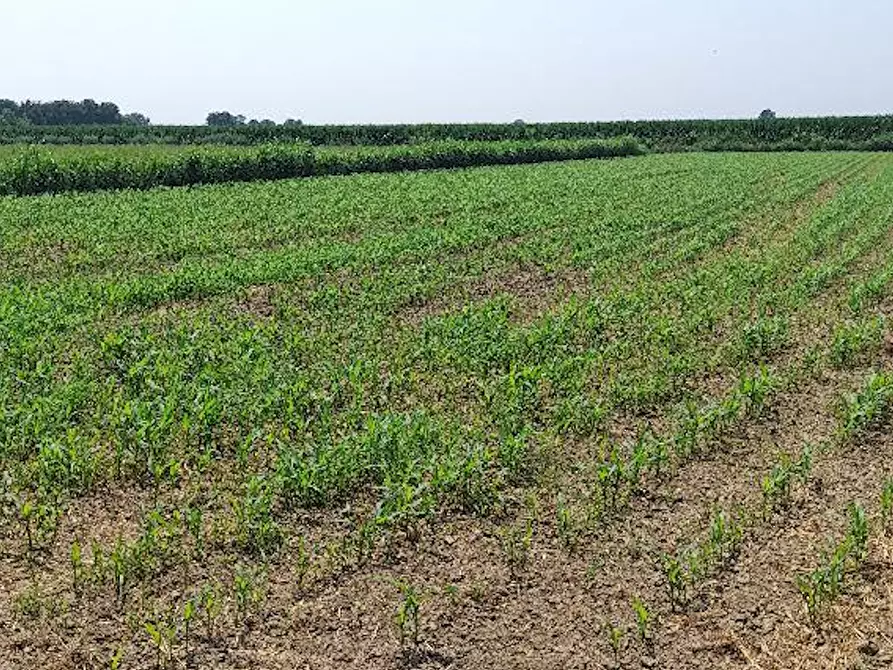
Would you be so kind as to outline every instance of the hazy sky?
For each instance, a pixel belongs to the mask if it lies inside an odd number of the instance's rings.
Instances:
[[[448,121],[587,120],[687,117],[750,117],[769,106],[782,115],[893,113],[893,37],[893,0],[441,0],[252,0],[0,0],[0,97],[16,99],[90,98],[116,101],[124,111],[143,111],[157,123],[201,123],[209,110],[225,109],[251,117],[298,118],[314,123]]]

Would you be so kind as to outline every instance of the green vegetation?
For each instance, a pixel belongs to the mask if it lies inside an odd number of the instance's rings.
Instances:
[[[651,154],[622,161],[581,161],[165,189],[0,198],[0,531],[12,576],[4,586],[24,617],[74,603],[86,622],[101,609],[115,614],[103,659],[120,652],[173,668],[203,650],[244,646],[268,607],[311,601],[346,575],[400,564],[446,519],[481,523],[497,571],[520,592],[544,556],[565,560],[592,550],[607,529],[656,499],[653,494],[694,460],[711,458],[735,430],[771,422],[775,404],[817,378],[858,365],[874,370],[887,325],[875,312],[889,291],[893,162],[887,154]],[[649,650],[665,611],[685,608],[699,580],[731,566],[759,524],[777,522],[821,455],[862,435],[888,415],[891,381],[881,371],[843,405],[837,442],[780,455],[755,476],[748,501],[709,500],[688,543],[675,528],[662,549],[644,553],[637,566],[663,573],[665,594],[623,595],[623,623],[607,625],[599,643],[621,657],[628,630]],[[384,627],[394,617],[400,646],[420,647],[420,616],[440,616],[439,596],[412,575],[384,603]],[[854,506],[845,550],[831,552],[820,576],[800,579],[805,600],[822,603],[865,554],[867,518]],[[401,165],[396,155],[437,163],[431,144],[384,151],[331,149],[332,165]],[[535,145],[542,153],[586,144],[499,144],[498,163]],[[224,160],[253,150],[218,148],[207,153]],[[457,609],[470,586],[448,593]]]
[[[273,142],[307,141],[315,145],[390,145],[434,142],[447,140],[468,141],[602,139],[632,135],[655,150],[671,151],[684,150],[890,150],[893,146],[893,115],[877,116],[713,120],[679,120],[549,123],[376,125],[362,125],[246,124],[226,127],[204,126],[83,125],[45,126],[0,125],[0,144],[230,144],[257,145]]]
[[[815,570],[797,577],[797,586],[806,605],[811,623],[816,624],[821,611],[840,595],[847,573],[856,570],[866,557],[869,529],[865,509],[859,503],[852,503],[848,509],[850,524],[846,537],[829,552],[825,554],[822,565]]]
[[[603,158],[643,154],[643,148],[630,137],[609,140],[464,142],[444,141],[424,145],[317,150],[306,144],[268,144],[257,148],[221,147],[195,147],[178,150],[172,147],[102,147],[51,149],[32,147],[0,151],[0,181],[0,196],[120,189],[147,189],[159,186],[180,186],[375,172],[390,172],[491,165],[532,163],[576,159]]]

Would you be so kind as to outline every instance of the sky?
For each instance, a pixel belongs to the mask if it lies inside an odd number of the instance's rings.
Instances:
[[[301,119],[307,123],[361,123],[566,121],[673,118],[746,118],[768,107],[783,116],[893,113],[893,88],[888,80],[893,62],[893,0],[475,0],[215,0],[31,0],[27,3],[4,0],[0,18],[0,98],[45,100],[90,98],[117,102],[123,111],[145,112],[156,123],[202,123],[209,111],[226,110],[252,118]]]

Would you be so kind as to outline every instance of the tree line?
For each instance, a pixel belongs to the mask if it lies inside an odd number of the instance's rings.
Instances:
[[[91,98],[80,101],[60,100],[44,102],[28,100],[20,103],[10,99],[0,99],[0,125],[67,126],[92,125],[101,125],[105,126],[118,125],[149,126],[150,118],[140,112],[122,113],[118,105],[112,102],[97,102]],[[247,119],[244,115],[223,111],[209,113],[206,118],[207,126],[226,127],[249,125],[276,126],[276,122],[269,119]],[[282,124],[287,126],[302,125],[300,120],[288,119]]]
[[[91,99],[79,101],[59,100],[46,102],[27,100],[21,103],[7,99],[0,99],[0,124],[48,126],[83,125],[129,125],[148,126],[151,120],[143,114],[135,112],[123,114],[117,104],[110,102],[97,102]]]

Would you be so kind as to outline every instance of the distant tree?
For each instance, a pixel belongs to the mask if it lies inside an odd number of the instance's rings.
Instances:
[[[520,126],[524,126],[526,122],[522,119],[517,119],[512,122],[512,125]]]
[[[8,125],[24,123],[24,120],[21,116],[18,103],[14,101],[6,99],[0,99],[0,124],[4,124]]]
[[[130,113],[123,116],[123,121],[125,124],[139,126],[150,126],[150,119],[146,116],[140,113],[133,112],[135,113]]]
[[[772,110],[767,108],[762,111],[759,115],[759,119],[763,120],[774,119],[776,118],[776,113]]]
[[[220,112],[212,112],[207,115],[206,122],[207,126],[216,126],[220,127],[237,126],[245,124],[245,117],[242,115],[234,115],[227,111],[222,111]]]
[[[283,125],[286,126],[303,126],[303,124],[302,120],[298,119],[297,120],[288,118],[284,121]]]
[[[120,112],[118,105],[111,102],[98,103],[92,99],[85,99],[81,101],[58,100],[46,102],[27,100],[21,103],[10,100],[0,99],[0,116],[5,124],[12,122],[39,125],[112,125],[128,122]]]
[[[259,121],[259,125],[264,126],[275,126],[276,122],[272,120],[268,119],[263,119]]]

